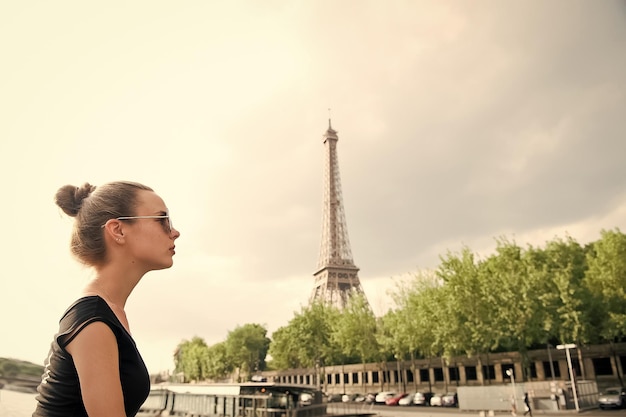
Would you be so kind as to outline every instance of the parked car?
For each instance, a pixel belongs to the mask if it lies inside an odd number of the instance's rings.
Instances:
[[[407,393],[400,393],[402,394],[397,394],[393,396],[390,398],[386,399],[385,404],[388,405],[393,406],[397,406],[400,400],[408,395]]]
[[[397,394],[396,393],[391,391],[385,391],[378,393],[375,398],[375,403],[380,404],[385,404],[387,399],[392,397]]]
[[[459,406],[458,405],[458,400],[457,393],[451,392],[449,392],[444,395],[441,397],[442,406],[453,407]]]
[[[356,393],[353,394],[343,394],[342,398],[342,402],[355,402],[360,396],[361,400],[359,401],[362,401],[366,398],[360,394]]]
[[[328,394],[327,397],[327,402],[342,402],[342,400],[343,394]]]
[[[365,397],[365,402],[369,404],[370,403],[374,403],[377,395],[377,393],[367,393]]]
[[[430,400],[434,394],[431,392],[426,391],[428,392],[417,392],[414,397],[413,400],[413,404],[416,405],[425,406],[429,406],[430,404]]]
[[[414,392],[408,394],[399,400],[398,405],[403,406],[409,406],[413,405],[414,398],[416,393]]]
[[[624,408],[626,405],[626,388],[620,387],[610,387],[603,391],[598,400],[598,405],[600,409],[613,408]]]
[[[433,394],[433,395],[430,400],[430,405],[433,406],[441,406],[443,405],[442,400],[443,394]]]
[[[367,398],[366,395],[360,394],[355,394],[352,399],[352,401],[357,402],[365,402]]]

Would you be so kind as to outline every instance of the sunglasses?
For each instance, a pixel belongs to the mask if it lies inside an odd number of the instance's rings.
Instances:
[[[125,220],[144,219],[161,219],[160,223],[167,234],[171,234],[173,227],[169,214],[165,215],[161,215],[143,216],[122,216],[114,219],[119,220],[123,221]]]

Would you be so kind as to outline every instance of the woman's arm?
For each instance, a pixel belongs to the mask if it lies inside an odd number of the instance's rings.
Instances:
[[[119,355],[117,341],[113,332],[107,324],[98,321],[88,325],[67,345],[66,349],[72,357],[78,374],[82,395],[82,399],[89,417],[126,417],[119,370]]]

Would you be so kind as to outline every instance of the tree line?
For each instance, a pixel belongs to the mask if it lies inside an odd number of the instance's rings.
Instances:
[[[9,358],[4,358],[0,357],[0,378],[33,377],[39,377],[43,374],[44,368],[42,365],[38,365],[27,361]]]
[[[372,363],[465,355],[479,357],[493,352],[514,351],[520,352],[526,374],[530,365],[526,353],[530,350],[563,343],[575,343],[579,345],[612,343],[624,340],[626,333],[626,236],[618,229],[602,231],[598,240],[583,246],[571,237],[552,239],[542,247],[522,246],[507,238],[496,239],[496,249],[491,255],[481,258],[467,247],[441,256],[437,270],[417,272],[411,280],[399,282],[389,291],[396,305],[381,317],[375,317],[365,298],[355,294],[343,310],[321,303],[302,307],[286,325],[278,329],[268,339],[266,328],[259,324],[246,324],[230,332],[224,342],[209,346],[199,337],[179,343],[174,359],[177,372],[184,374],[186,380],[220,380],[237,372],[238,380],[245,380],[256,371],[320,367],[345,364]]]

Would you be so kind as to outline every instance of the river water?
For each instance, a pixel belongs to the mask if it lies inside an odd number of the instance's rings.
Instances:
[[[0,389],[0,417],[30,417],[34,411],[36,404],[35,398],[36,394],[34,393],[24,393],[10,390]]]

